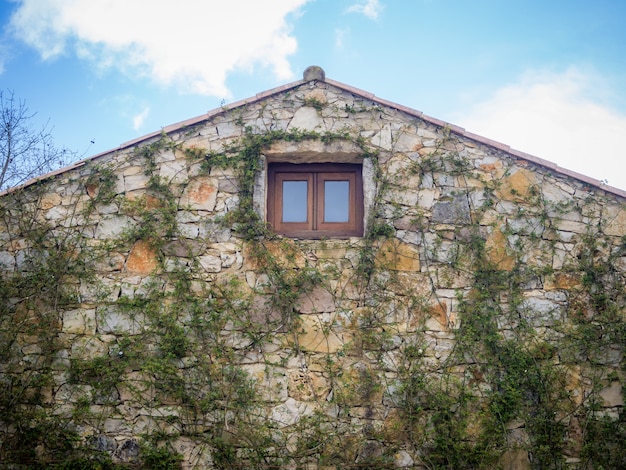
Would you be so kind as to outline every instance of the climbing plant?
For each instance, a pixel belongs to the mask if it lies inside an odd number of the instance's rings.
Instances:
[[[35,185],[4,197],[0,208],[5,246],[12,245],[10,264],[0,277],[0,328],[3,388],[0,392],[0,460],[37,468],[180,468],[184,446],[194,447],[193,464],[224,468],[303,468],[315,464],[339,468],[383,468],[395,466],[401,451],[414,456],[409,465],[431,468],[497,468],[523,450],[533,468],[563,468],[569,455],[580,468],[621,468],[625,463],[623,411],[610,416],[602,405],[601,390],[623,379],[625,242],[604,234],[607,221],[602,215],[583,214],[594,222],[565,256],[559,244],[558,221],[587,209],[545,198],[539,186],[530,184],[525,194],[503,188],[509,167],[497,178],[487,177],[449,129],[443,129],[430,150],[397,163],[395,154],[375,145],[371,135],[349,128],[326,132],[248,128],[239,118],[240,134],[215,150],[185,145],[164,134],[126,157],[144,170],[145,191],[133,197],[116,190],[126,161],[95,167],[86,175],[69,174],[59,186],[67,190],[51,202],[47,184]],[[276,236],[254,209],[254,186],[264,153],[274,142],[350,142],[371,162],[376,186],[363,238],[346,240],[291,240]],[[190,183],[189,178],[166,179],[158,169],[172,155],[184,157],[197,176],[209,177],[221,171],[235,176],[237,202],[209,222],[235,239],[232,266],[245,263],[248,269],[213,270],[199,255],[225,242],[215,237],[200,248],[180,227],[187,211],[182,198]],[[139,246],[155,258],[153,270],[135,281],[98,279],[98,271]],[[315,328],[298,309],[305,298],[321,291],[331,294],[334,312],[314,312]],[[127,226],[106,237],[91,236],[100,217],[113,213],[127,218]],[[380,110],[351,105],[335,109],[317,98],[303,103],[319,112],[361,114]],[[443,202],[435,209],[402,201],[399,196],[428,189]],[[326,347],[309,352],[302,342],[311,327]],[[44,212],[49,205],[66,211],[62,223],[52,224]],[[394,259],[415,256],[410,274],[394,267]],[[531,292],[548,291],[551,301],[535,306]],[[497,207],[502,194],[517,203],[515,209]],[[288,393],[303,398],[297,410],[289,407]],[[557,270],[552,260],[560,255],[565,259]],[[339,345],[333,342],[338,330],[344,335]],[[442,297],[442,290],[455,291],[455,297]],[[399,243],[414,251],[401,252]]]

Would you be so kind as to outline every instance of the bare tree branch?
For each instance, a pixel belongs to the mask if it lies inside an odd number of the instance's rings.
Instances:
[[[73,155],[73,153],[64,148],[58,148],[54,145],[50,127],[47,123],[38,129],[34,127],[33,119],[37,114],[30,112],[24,101],[16,99],[13,92],[0,90],[0,190],[19,185],[30,179],[58,168],[67,164]]]

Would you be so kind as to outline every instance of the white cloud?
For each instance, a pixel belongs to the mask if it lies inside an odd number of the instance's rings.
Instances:
[[[359,13],[363,14],[369,18],[375,20],[383,10],[383,6],[379,2],[379,0],[363,0],[349,7],[347,10],[350,13]]]
[[[135,131],[138,131],[142,126],[148,116],[150,112],[150,107],[145,107],[140,113],[136,114],[133,118],[133,127]]]
[[[14,35],[36,49],[44,59],[52,59],[64,54],[75,53],[79,58],[92,60],[101,67],[116,67],[131,75],[148,76],[158,83],[168,85],[174,84],[186,91],[222,97],[228,96],[225,80],[228,73],[235,70],[249,70],[256,66],[270,67],[279,80],[289,79],[292,73],[287,57],[296,51],[297,41],[290,33],[287,16],[296,13],[300,7],[311,0],[231,0],[217,3],[204,0],[181,0],[177,2],[145,0],[19,0],[19,6],[11,20],[11,30]]]
[[[607,180],[610,185],[626,189],[626,173],[624,169],[626,154],[623,144],[623,136],[626,129],[626,114],[622,114],[603,104],[603,95],[607,94],[607,85],[599,76],[576,68],[571,68],[563,73],[529,72],[518,82],[496,90],[488,99],[473,105],[471,109],[457,114],[452,121],[473,132],[504,143],[514,148],[551,161],[562,167],[602,180]]]
[[[339,49],[343,49],[344,45],[344,41],[346,37],[349,33],[349,29],[335,29],[335,48]]]

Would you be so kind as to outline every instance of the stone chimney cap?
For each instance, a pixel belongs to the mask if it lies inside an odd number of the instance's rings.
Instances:
[[[323,81],[325,80],[325,73],[323,69],[318,66],[314,65],[306,68],[303,74],[303,79],[306,81],[316,80]]]

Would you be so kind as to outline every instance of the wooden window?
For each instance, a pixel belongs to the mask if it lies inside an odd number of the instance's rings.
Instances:
[[[269,223],[277,233],[293,237],[308,238],[319,238],[331,236],[363,236],[363,198],[361,165],[351,164],[302,164],[276,163],[269,165],[268,172],[267,211]]]

